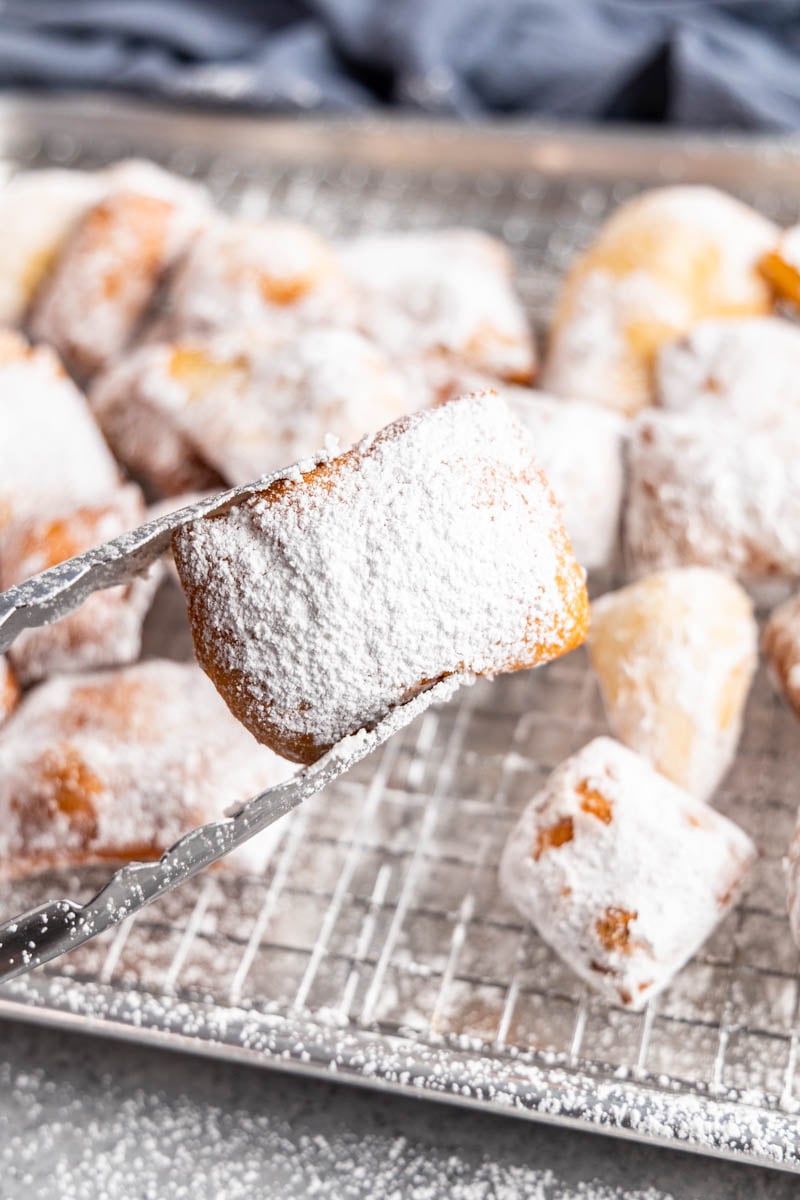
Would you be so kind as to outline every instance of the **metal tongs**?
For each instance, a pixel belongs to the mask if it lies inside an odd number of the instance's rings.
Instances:
[[[449,699],[467,677],[455,676],[439,682],[389,713],[373,727],[345,737],[311,765],[299,770],[294,777],[244,802],[227,817],[200,827],[183,836],[155,862],[131,863],[120,868],[93,898],[83,905],[67,898],[51,901],[0,925],[0,981],[8,980],[58,956],[104,932],[224,856],[279,819],[356,764],[433,704]],[[79,606],[92,592],[131,582],[167,551],[174,531],[199,517],[224,511],[230,504],[257,493],[278,479],[297,479],[298,465],[162,516],[103,545],[67,560],[0,595],[0,653],[7,649],[22,630],[54,622]],[[301,464],[306,470],[313,462]]]

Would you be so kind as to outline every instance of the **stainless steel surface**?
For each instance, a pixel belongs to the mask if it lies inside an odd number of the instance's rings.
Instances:
[[[800,1170],[797,956],[787,929],[780,864],[797,803],[798,727],[760,674],[753,689],[738,761],[719,794],[718,805],[754,835],[764,853],[744,898],[671,988],[641,1015],[606,1006],[587,992],[498,895],[497,854],[516,815],[552,765],[605,727],[600,702],[582,652],[539,671],[475,685],[446,707],[433,709],[285,820],[281,842],[263,879],[221,870],[204,874],[68,957],[0,987],[0,1010],[11,1015],[344,1080]],[[517,257],[522,291],[536,325],[542,327],[563,267],[611,207],[644,184],[685,178],[723,183],[781,221],[800,215],[800,160],[792,146],[619,137],[522,128],[501,132],[369,122],[363,125],[185,118],[111,106],[101,112],[61,103],[0,112],[0,135],[9,161],[95,163],[132,152],[149,153],[176,169],[208,178],[219,201],[235,212],[288,212],[329,232],[471,223],[505,237]],[[94,871],[83,877],[28,881],[5,900],[6,912],[61,894],[91,894],[102,880]]]

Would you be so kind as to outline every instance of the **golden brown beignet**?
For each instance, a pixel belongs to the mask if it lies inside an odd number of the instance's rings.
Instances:
[[[320,235],[296,221],[271,219],[258,222],[218,218],[191,243],[176,271],[168,292],[173,336],[183,338],[244,326],[262,326],[268,334],[287,334],[315,324],[353,324],[353,292],[332,249]]]
[[[6,656],[0,654],[0,724],[2,724],[15,708],[19,699],[19,688],[13,671]]]
[[[317,329],[271,338],[256,330],[232,330],[203,338],[144,346],[119,363],[97,381],[90,398],[98,420],[119,457],[139,476],[170,492],[185,490],[186,476],[196,486],[195,464],[201,463],[231,485],[242,484],[314,454],[331,434],[345,447],[407,412],[412,400],[411,388],[378,348],[354,331],[322,326]]]
[[[72,374],[86,379],[127,347],[148,309],[164,273],[208,216],[203,194],[191,185],[144,165],[117,171],[118,187],[93,207],[80,219],[65,243],[52,270],[43,281],[31,314],[30,327],[33,336],[56,347]]]
[[[734,758],[740,734],[744,707],[757,660],[757,628],[750,599],[740,586],[722,572],[700,567],[686,567],[654,574],[592,602],[591,662],[600,684],[610,727],[622,742],[649,758],[658,771],[700,799],[708,799]]]
[[[108,188],[104,173],[56,169],[22,171],[0,189],[0,324],[16,325],[22,322],[41,283],[51,269],[72,228],[90,206],[98,202]]]
[[[575,973],[610,1002],[636,1011],[667,984],[699,948],[733,904],[758,853],[745,831],[656,772],[647,760],[610,738],[598,737],[560,764],[527,806],[509,838],[500,865],[500,880],[506,896]]]
[[[52,678],[26,695],[0,733],[0,874],[10,878],[45,869],[129,858],[154,859],[184,833],[199,824],[222,817],[225,808],[287,778],[292,768],[255,742],[230,715],[196,665],[154,660],[121,669]]]
[[[344,268],[359,293],[358,326],[397,363],[427,365],[428,374],[444,373],[453,364],[515,383],[529,383],[536,372],[536,349],[524,310],[514,290],[513,262],[505,245],[479,230],[455,228],[368,235],[340,245],[339,252]]]
[[[693,564],[717,567],[743,580],[754,581],[770,577],[788,579],[800,576],[800,421],[786,421],[781,427],[744,430],[740,422],[706,412],[681,413],[655,410],[642,414],[633,426],[629,450],[630,482],[625,522],[625,539],[629,565],[637,576],[668,567]]]
[[[176,533],[173,552],[187,597],[197,657],[233,711],[258,738],[288,758],[311,763],[340,738],[369,724],[434,681],[463,670],[481,676],[531,667],[564,653],[585,640],[589,610],[583,571],[576,562],[549,487],[538,466],[528,436],[496,395],[486,393],[460,399],[400,420],[339,457],[285,480],[213,517],[198,520]]]
[[[800,418],[800,328],[793,322],[775,317],[749,317],[738,319],[700,321],[683,339],[663,346],[659,353],[656,366],[658,404],[671,411],[700,412],[740,421],[745,429],[770,428]]]
[[[800,717],[800,595],[795,595],[774,609],[764,629],[762,640],[762,647],[772,673],[789,705]]]
[[[83,670],[104,665],[130,662],[140,654],[142,624],[159,577],[158,568],[151,568],[148,574],[127,584],[94,593],[77,609],[54,623],[23,631],[7,652],[17,677],[24,686],[57,672]],[[97,506],[15,522],[5,534],[0,545],[0,584],[5,589],[143,523],[146,512],[139,488],[132,484],[120,487],[107,501]]]
[[[19,334],[0,329],[0,419],[3,433],[0,437],[0,532],[16,521],[102,502],[120,486],[119,470],[79,390],[66,375],[56,355],[46,347],[31,348]]]
[[[653,403],[653,362],[659,347],[683,334],[703,318],[760,315],[771,311],[772,293],[757,269],[760,258],[774,243],[778,232],[772,223],[734,198],[712,188],[681,186],[647,191],[616,210],[571,268],[563,284],[550,336],[541,386],[560,395],[592,401],[630,415]]]

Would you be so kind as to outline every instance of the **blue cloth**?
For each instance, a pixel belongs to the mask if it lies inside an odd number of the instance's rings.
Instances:
[[[456,0],[218,0],[0,0],[0,86],[104,87],[177,100],[284,110],[300,109],[355,110],[387,105],[470,118],[495,113],[532,114],[559,118],[663,121],[685,125],[782,130],[800,129],[800,0]]]

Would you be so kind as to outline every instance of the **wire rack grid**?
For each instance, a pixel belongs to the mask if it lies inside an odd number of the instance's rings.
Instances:
[[[780,862],[795,817],[799,730],[760,672],[751,695],[739,757],[715,803],[752,834],[763,852],[745,896],[669,990],[638,1015],[607,1005],[591,995],[501,897],[497,880],[497,860],[512,823],[552,767],[606,727],[596,687],[582,650],[539,671],[477,684],[444,708],[434,709],[285,821],[263,878],[221,869],[208,872],[94,942],[0,989],[0,1013],[303,1070],[800,1170],[797,955],[789,935]],[[269,211],[290,214],[331,233],[469,223],[503,237],[515,252],[523,296],[535,325],[542,326],[564,267],[609,209],[648,180],[602,178],[515,169],[500,171],[283,160],[277,155],[237,162],[213,148],[188,149],[177,135],[159,145],[137,141],[135,122],[83,143],[78,113],[68,133],[23,135],[6,147],[5,170],[45,164],[86,166],[143,151],[186,174],[204,177],[224,208],[256,217]],[[102,871],[31,878],[0,895],[3,917],[58,895],[88,896],[102,883]],[[148,628],[148,652],[184,657],[189,645],[179,599],[167,584]],[[763,176],[742,194],[772,216],[796,219],[800,190],[779,189]]]

